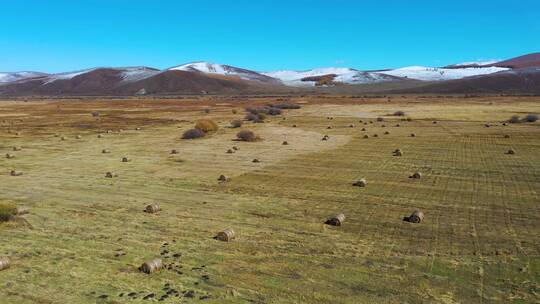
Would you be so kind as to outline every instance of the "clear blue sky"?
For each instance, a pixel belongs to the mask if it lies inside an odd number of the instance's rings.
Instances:
[[[415,65],[440,66],[453,63],[481,59],[504,59],[527,53],[540,51],[540,0],[501,1],[497,0],[362,1],[316,0],[304,1],[228,0],[224,1],[186,0],[141,1],[133,0],[37,0],[15,1],[4,0],[0,6],[0,71],[34,70],[48,72],[67,71],[99,66],[125,66],[142,65],[164,68],[188,62],[201,60],[228,64],[256,70],[303,69],[325,66],[344,66],[362,69],[376,69]]]

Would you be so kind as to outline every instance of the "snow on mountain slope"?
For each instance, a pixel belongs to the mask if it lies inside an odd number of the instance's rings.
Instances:
[[[122,82],[125,83],[134,82],[142,80],[153,76],[161,72],[162,71],[160,71],[156,69],[145,67],[129,67],[127,68],[115,68],[115,70],[119,70],[120,72],[120,77],[122,78]]]
[[[47,73],[22,71],[23,72],[0,72],[0,83],[8,83],[31,78],[42,77],[48,75],[46,74]]]
[[[254,71],[249,70],[226,65],[212,63],[206,62],[193,62],[195,63],[190,63],[171,68],[168,70],[176,70],[192,72],[198,72],[208,74],[213,74],[231,76],[236,76],[242,79],[247,80],[254,80],[264,82],[271,82],[274,80],[269,77]]]
[[[98,68],[94,68],[90,69],[82,70],[78,71],[61,73],[49,75],[43,85],[51,83],[58,80],[68,80],[80,75],[96,70]]]
[[[387,75],[371,72],[364,72],[348,68],[342,68],[330,67],[328,68],[320,68],[304,71],[299,71],[283,70],[264,73],[262,74],[281,80],[286,85],[300,87],[313,86],[317,83],[314,81],[305,81],[304,78],[316,77],[326,75],[336,75],[332,81],[349,84],[361,84],[391,81],[395,80],[395,78]]]
[[[491,74],[494,73],[508,70],[508,68],[492,67],[478,67],[456,68],[437,68],[418,66],[411,66],[392,70],[382,71],[379,72],[389,75],[425,81],[437,81],[457,79],[474,76]]]
[[[450,68],[469,67],[475,67],[488,66],[493,64],[499,62],[499,60],[487,60],[483,61],[478,61],[464,62],[456,64],[449,65],[444,68]]]

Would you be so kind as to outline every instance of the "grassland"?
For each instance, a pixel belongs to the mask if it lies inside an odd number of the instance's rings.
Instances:
[[[167,285],[181,293],[162,300],[167,303],[540,303],[540,123],[500,124],[514,114],[540,113],[540,99],[531,97],[451,98],[400,98],[383,99],[297,97],[292,100],[302,104],[302,109],[288,111],[261,124],[246,123],[241,129],[251,129],[265,140],[254,142],[233,142],[238,129],[226,128],[230,120],[242,118],[246,105],[265,104],[276,99],[193,98],[176,99],[0,101],[0,152],[15,154],[15,158],[0,158],[0,199],[31,207],[31,213],[15,221],[0,224],[0,256],[9,256],[13,266],[0,272],[0,303],[149,303],[161,299]],[[180,140],[181,134],[202,117],[219,122],[220,130],[204,139]],[[136,269],[142,262],[160,255],[171,268],[147,276]],[[232,242],[219,242],[211,237],[226,227],[234,228],[238,237]],[[327,217],[341,211],[348,217],[342,227],[332,227],[323,224]],[[417,208],[427,215],[422,224],[410,224],[401,220]],[[155,215],[142,212],[148,203],[158,203],[163,210]],[[402,109],[412,121],[387,115]],[[352,187],[353,181],[366,177],[367,188]],[[407,178],[415,170],[424,173],[419,181]],[[220,173],[232,178],[226,183],[216,182]],[[396,147],[403,151],[403,157],[391,156]],[[10,169],[23,172],[23,176],[9,176]],[[240,149],[232,155],[225,152],[234,145]],[[104,178],[108,170],[119,174],[114,178]],[[142,300],[149,293],[155,293],[154,299]],[[22,146],[22,151],[12,151],[12,146]],[[514,148],[516,155],[504,154]],[[131,162],[120,162],[125,155]],[[326,133],[330,140],[320,141]],[[175,148],[180,154],[169,154]]]

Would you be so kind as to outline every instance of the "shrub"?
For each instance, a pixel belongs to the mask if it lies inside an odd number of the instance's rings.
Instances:
[[[201,138],[205,136],[206,135],[205,132],[200,129],[196,128],[192,129],[190,129],[184,132],[182,138],[185,139],[192,139]]]
[[[400,110],[395,112],[394,111],[394,116],[405,116],[405,112]]]
[[[211,132],[217,131],[219,128],[217,124],[213,121],[208,119],[204,119],[198,121],[195,126],[196,129],[199,129],[206,133]]]
[[[252,142],[256,141],[260,139],[258,136],[256,136],[254,132],[249,130],[243,130],[239,132],[238,132],[236,136],[237,136],[237,139],[243,141]]]
[[[232,109],[232,114],[237,114],[237,110],[236,109]]]
[[[17,213],[17,208],[14,204],[7,202],[0,202],[0,222],[4,222],[10,220],[12,216],[16,215]]]
[[[265,118],[266,118],[265,114],[261,113],[256,114],[254,113],[247,113],[245,117],[246,120],[251,121],[257,123],[263,123]]]
[[[508,121],[510,123],[519,123],[520,121],[520,117],[516,115],[512,116]]]
[[[238,128],[242,126],[242,121],[240,120],[235,120],[231,121],[231,127],[234,128]]]
[[[275,116],[276,115],[280,115],[282,114],[282,110],[279,108],[274,107],[270,107],[268,110],[268,114],[271,115]]]
[[[380,122],[384,121],[385,120],[381,117],[377,117],[377,121]]]
[[[286,102],[282,103],[280,103],[271,105],[271,107],[282,109],[300,109],[301,107],[300,105],[292,103]]]
[[[205,108],[204,111],[206,114],[210,113],[211,112],[210,108]]]
[[[536,122],[538,119],[538,115],[532,114],[528,114],[525,118],[524,120],[527,122]]]

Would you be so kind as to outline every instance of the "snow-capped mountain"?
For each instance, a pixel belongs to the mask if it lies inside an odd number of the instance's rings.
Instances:
[[[41,77],[46,76],[49,74],[39,72],[23,71],[19,72],[0,72],[0,83],[6,83],[18,81],[26,79]]]
[[[316,77],[328,75],[335,75],[332,82],[336,82],[350,84],[363,84],[390,81],[396,80],[396,78],[384,74],[371,72],[364,72],[349,68],[342,68],[330,67],[328,68],[320,68],[304,71],[283,70],[263,73],[268,76],[279,79],[286,85],[298,87],[314,86],[317,82]]]
[[[503,71],[509,70],[508,68],[496,67],[477,67],[455,68],[442,68],[418,66],[411,66],[392,70],[379,71],[382,73],[393,76],[425,81],[440,81],[457,79],[461,79],[467,77],[491,74]]]
[[[219,64],[207,62],[194,62],[167,69],[172,71],[176,70],[180,71],[197,72],[208,74],[212,74],[228,76],[233,76],[238,77],[244,80],[258,81],[265,82],[270,82],[275,81],[270,77],[269,77],[257,72],[249,70],[226,65]]]

